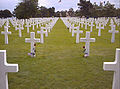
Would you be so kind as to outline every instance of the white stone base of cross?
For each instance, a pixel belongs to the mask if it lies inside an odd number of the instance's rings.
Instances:
[[[18,72],[18,64],[8,64],[6,60],[6,50],[0,50],[0,89],[8,89],[8,75],[7,77],[8,72]]]
[[[120,49],[116,49],[116,54],[115,61],[113,62],[104,62],[103,67],[104,70],[109,71],[114,71],[113,83],[112,88],[113,89],[120,89]]]

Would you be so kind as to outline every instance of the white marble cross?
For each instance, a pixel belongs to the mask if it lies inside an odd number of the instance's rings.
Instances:
[[[19,30],[19,37],[22,37],[22,31],[21,33],[22,28],[20,24],[19,23],[19,27],[15,29],[18,30]]]
[[[113,25],[111,30],[109,30],[109,33],[112,33],[111,42],[112,43],[116,42],[115,41],[115,33],[119,33],[119,31],[117,30],[115,30],[115,25]]]
[[[103,69],[107,71],[114,71],[113,83],[112,88],[113,89],[120,89],[120,49],[116,49],[116,54],[115,61],[113,62],[104,62]]]
[[[46,37],[48,37],[48,32],[46,27],[41,27],[41,28],[44,32]]]
[[[35,25],[36,25],[33,21],[33,24],[30,24],[33,26],[33,30],[35,30]]]
[[[86,31],[86,38],[80,38],[80,42],[85,42],[85,46],[86,52],[88,55],[89,57],[89,51],[90,47],[89,49],[90,45],[90,42],[95,42],[95,38],[90,38],[90,32],[88,31]]]
[[[39,22],[40,21],[36,20],[36,25],[37,29],[39,26]]]
[[[79,22],[81,23],[81,28],[83,28],[84,21],[83,23],[83,21]]]
[[[10,33],[12,32],[8,31],[8,27],[6,26],[4,26],[4,30],[5,29],[3,33],[3,31],[0,33],[5,35],[5,44],[8,44],[8,34],[12,34]]]
[[[79,25],[77,29],[78,30],[74,30],[73,34],[76,33],[76,43],[79,43],[79,34],[84,32],[81,30],[79,30]]]
[[[50,24],[46,24],[46,28],[48,31],[49,33],[51,30]]]
[[[69,31],[70,33],[73,28],[74,30],[74,24],[71,25],[70,23]]]
[[[6,25],[9,29],[10,26],[9,25],[9,20],[7,18]]]
[[[41,30],[36,32],[39,34],[41,34],[41,38],[39,39],[42,41],[40,41],[43,45],[44,41],[44,34],[46,34],[46,30],[45,32],[41,26]]]
[[[29,33],[29,27],[31,27],[28,22],[25,27],[27,27],[27,33]]]
[[[72,26],[72,38],[74,36],[75,30],[79,29],[79,26],[76,27]]]
[[[101,24],[100,22],[98,27],[96,26],[97,29],[99,29],[98,32],[98,36],[101,36],[101,29],[103,29],[105,28],[101,26]]]
[[[85,21],[85,28],[87,31],[87,27],[88,23],[89,22]]]
[[[27,43],[31,43],[31,53],[34,53],[34,48],[35,48],[34,44],[41,41],[39,40],[41,39],[35,38],[35,32],[31,32],[30,34],[30,38],[25,38],[25,42]]]
[[[18,64],[8,64],[6,58],[6,50],[0,50],[0,89],[8,89],[8,75],[7,77],[8,72],[18,72]]]
[[[93,26],[95,26],[92,21],[90,25],[88,25],[92,28],[90,28],[90,32],[92,32]]]

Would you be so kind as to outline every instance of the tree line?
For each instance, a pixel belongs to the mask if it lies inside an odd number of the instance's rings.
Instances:
[[[81,16],[90,17],[107,17],[120,16],[120,8],[115,8],[114,4],[111,4],[109,1],[105,2],[99,4],[101,5],[97,5],[96,3],[93,4],[89,1],[84,0],[80,0],[78,4],[77,2],[78,8],[78,10],[74,11],[73,8],[71,8],[67,11],[68,10],[63,11],[59,11],[55,12],[55,8],[53,7],[48,8],[44,6],[39,7],[38,4],[38,0],[21,0],[23,1],[19,3],[14,10],[12,14],[9,10],[1,10],[0,13],[0,18],[5,18],[14,16],[18,18],[19,19],[37,18],[38,17],[60,17],[60,16],[64,17],[68,16],[75,17],[73,16],[83,17]]]
[[[79,8],[80,9],[76,11],[76,16],[81,16],[96,17],[107,17],[120,16],[120,8],[115,8],[115,5],[110,3],[109,1],[105,2],[104,0],[104,2],[100,2],[100,5],[97,5],[96,2],[93,4],[89,1],[83,0],[79,0],[81,1],[77,4]]]
[[[10,11],[6,9],[7,10],[0,10],[0,18],[6,18],[14,16],[13,15]]]

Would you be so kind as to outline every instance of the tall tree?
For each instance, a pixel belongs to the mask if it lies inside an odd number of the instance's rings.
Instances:
[[[7,10],[0,10],[0,18],[3,18],[12,17],[13,15],[10,11],[6,9]]]
[[[20,3],[18,4],[20,5],[16,6],[15,10],[14,8],[14,13],[16,17],[20,19],[24,19],[34,17],[36,16],[38,9],[38,0],[24,0]]]
[[[73,8],[70,8],[68,12],[69,14],[69,16],[73,17],[75,14]]]
[[[91,2],[89,1],[84,0],[80,0],[80,3],[79,1],[78,5],[80,9],[81,16],[91,16],[91,13],[93,12],[91,12],[93,8],[93,6]]]
[[[53,7],[48,9],[49,13],[50,18],[51,17],[55,15],[55,8]]]

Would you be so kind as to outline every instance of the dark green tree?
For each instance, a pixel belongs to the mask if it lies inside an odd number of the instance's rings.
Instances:
[[[60,17],[60,11],[58,11],[55,13],[55,17]]]
[[[69,16],[74,17],[75,16],[75,12],[74,12],[73,8],[70,8],[68,12],[69,14]]]
[[[50,8],[47,8],[43,6],[42,6],[40,7],[39,8],[37,13],[37,17],[51,17],[55,16],[55,8],[54,7]]]
[[[62,17],[66,17],[67,10],[59,12],[61,13]]]
[[[15,10],[14,8],[14,13],[16,17],[20,19],[24,19],[34,17],[37,15],[38,9],[38,0],[22,0],[24,1],[18,4],[20,5],[16,6]]]
[[[48,9],[49,13],[49,15],[50,17],[55,16],[55,8],[53,7]]]
[[[40,18],[41,17],[49,17],[49,12],[47,8],[43,6],[39,7]]]
[[[13,15],[10,11],[6,9],[7,10],[0,10],[0,18],[6,18],[14,16]]]
[[[116,13],[116,7],[115,9],[114,4],[110,4],[108,0],[107,3],[104,2],[105,5],[102,4],[104,3],[100,3],[100,5],[99,6],[95,4],[94,5],[93,4],[94,10],[93,14],[94,12],[94,16],[103,17],[109,17],[116,16],[115,11]]]
[[[84,0],[80,0],[80,3],[79,1],[78,5],[80,9],[80,15],[83,16],[91,16],[93,7],[92,3],[89,1]]]

